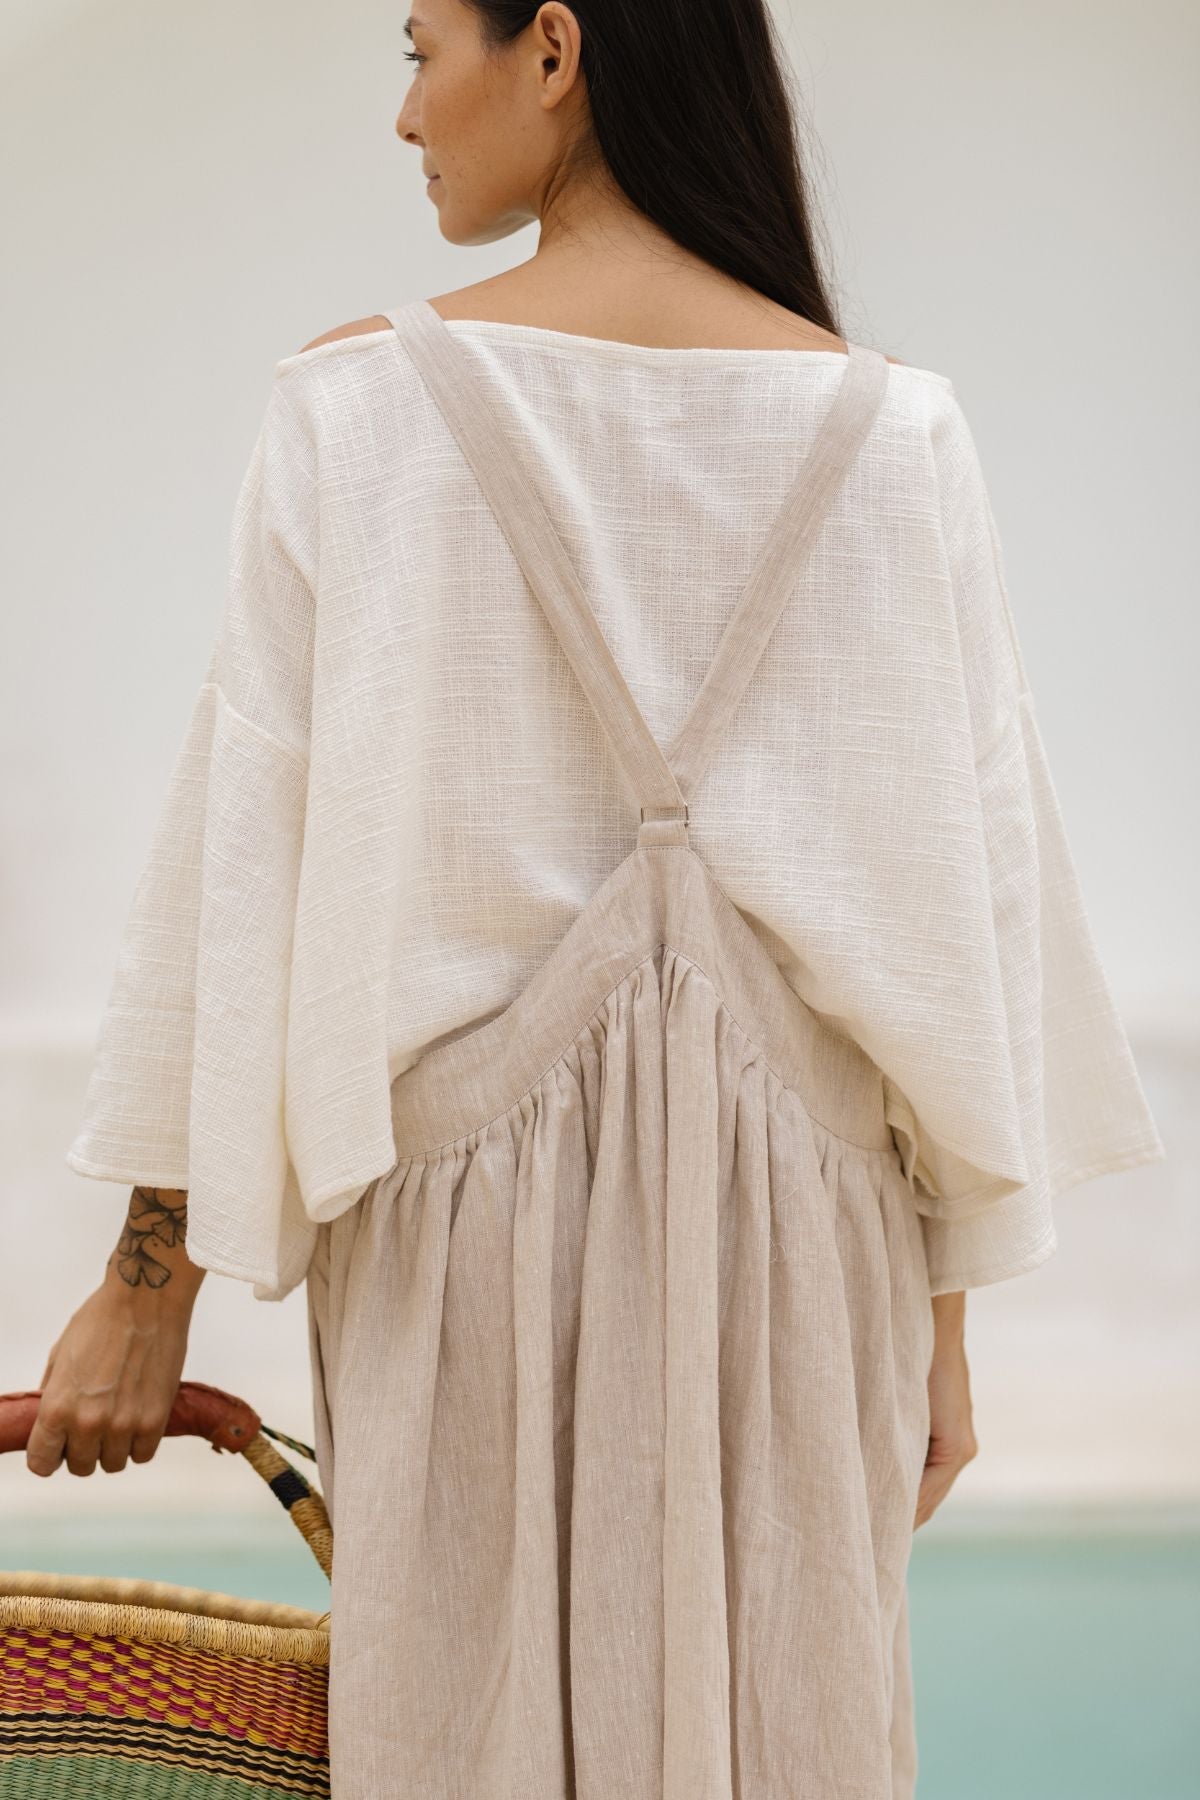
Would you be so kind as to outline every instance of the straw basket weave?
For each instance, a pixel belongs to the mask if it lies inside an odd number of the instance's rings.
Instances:
[[[158,1582],[0,1570],[0,1798],[10,1800],[256,1800],[261,1796],[328,1796],[327,1697],[330,1613]],[[311,1449],[266,1427],[246,1402],[203,1383],[182,1382],[164,1434],[202,1436],[217,1449],[239,1451],[281,1500],[327,1576],[332,1568],[332,1533],[322,1497],[268,1440],[274,1438],[312,1458]],[[0,1451],[25,1449],[41,1396],[36,1392],[0,1396]]]

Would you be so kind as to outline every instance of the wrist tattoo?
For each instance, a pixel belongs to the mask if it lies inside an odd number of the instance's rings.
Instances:
[[[171,1277],[171,1269],[151,1253],[150,1245],[172,1247],[184,1243],[187,1211],[186,1197],[173,1205],[160,1197],[166,1190],[137,1186],[132,1191],[128,1214],[116,1251],[116,1266],[121,1278],[133,1287],[142,1282],[153,1288],[161,1288]]]

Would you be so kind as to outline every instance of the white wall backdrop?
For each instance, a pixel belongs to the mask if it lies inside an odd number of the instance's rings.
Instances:
[[[1059,1199],[1060,1252],[1036,1274],[968,1297],[979,1454],[946,1506],[1053,1496],[1200,1499],[1197,1171],[1200,968],[1197,959],[1195,456],[1197,407],[1195,10],[1180,0],[1151,0],[1134,15],[1114,0],[1020,0],[1003,8],[823,2],[777,9],[807,110],[810,152],[848,334],[951,376],[977,437],[1000,530],[1014,610],[1048,752],[1098,941],[1168,1150],[1169,1163],[1105,1178]],[[419,177],[419,154],[392,130],[409,78],[400,7],[365,0],[174,4],[167,0],[21,0],[0,22],[3,284],[3,846],[0,904],[0,1391],[37,1385],[50,1341],[99,1276],[124,1214],[128,1190],[84,1180],[64,1167],[125,915],[220,613],[232,506],[277,360],[336,324],[479,279],[533,254],[537,227],[481,251],[444,244]],[[277,1306],[254,1302],[248,1287],[210,1276],[198,1304],[186,1374],[243,1392],[274,1425],[307,1437],[310,1423],[302,1293]],[[169,1503],[185,1463],[163,1454],[115,1482],[91,1481],[89,1508]],[[12,1456],[0,1463],[0,1507],[78,1507],[77,1480],[36,1481]],[[217,1458],[201,1459],[215,1506],[245,1498]]]

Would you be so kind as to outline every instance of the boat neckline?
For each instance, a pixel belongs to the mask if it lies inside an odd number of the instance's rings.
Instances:
[[[471,318],[449,318],[440,320],[453,334],[459,332],[529,339],[556,350],[576,350],[628,365],[663,366],[704,362],[734,364],[784,358],[792,366],[802,360],[845,364],[850,360],[847,351],[749,346],[655,346],[562,331],[556,328],[511,321]],[[279,360],[277,368],[375,343],[396,333],[391,325],[335,339]],[[902,371],[951,386],[951,377],[917,365],[887,360],[888,371]]]
[[[646,345],[626,340],[612,339],[519,322],[457,317],[442,319],[442,323],[451,328],[517,333],[551,340],[564,347],[582,346],[602,351],[653,358],[752,357],[797,356],[848,361],[848,352],[843,350],[784,348],[777,349],[761,346],[670,346]]]

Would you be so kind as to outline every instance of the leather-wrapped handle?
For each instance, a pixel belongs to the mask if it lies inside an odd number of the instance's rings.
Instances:
[[[247,1402],[214,1386],[193,1381],[182,1381],[179,1386],[163,1435],[195,1435],[206,1439],[218,1450],[240,1451],[259,1434],[261,1418]],[[40,1405],[41,1390],[0,1394],[0,1453],[25,1449]]]

